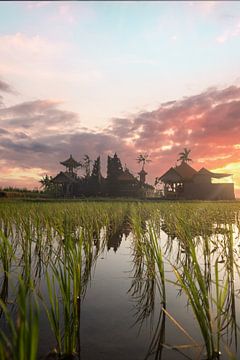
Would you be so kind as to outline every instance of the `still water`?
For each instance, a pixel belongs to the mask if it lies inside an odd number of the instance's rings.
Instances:
[[[139,247],[138,229],[130,219],[128,210],[128,216],[123,215],[114,226],[110,221],[104,226],[88,230],[88,238],[93,240],[91,249],[88,253],[90,259],[78,313],[78,352],[74,359],[89,360],[155,360],[210,359],[206,351],[206,343],[201,326],[201,321],[194,312],[191,300],[192,292],[180,284],[176,274],[180,274],[185,282],[191,285],[191,278],[185,276],[184,271],[189,271],[193,284],[198,282],[199,296],[207,289],[211,328],[207,336],[220,346],[212,358],[225,360],[238,358],[240,354],[238,350],[239,335],[238,322],[240,310],[239,291],[240,287],[239,280],[239,228],[235,215],[233,220],[227,222],[217,221],[202,222],[198,219],[186,219],[188,226],[179,230],[176,218],[166,220],[163,216],[154,216],[154,221],[145,216],[141,220],[141,237],[148,242],[152,242],[151,233],[153,229],[160,248],[164,278],[159,277],[159,270],[151,272],[152,267],[157,261],[153,252],[147,257]],[[1,298],[7,305],[14,319],[18,320],[15,306],[19,272],[26,275],[26,267],[29,266],[40,311],[38,359],[59,359],[52,351],[57,348],[57,342],[50,325],[46,310],[50,305],[49,289],[46,279],[52,280],[57,262],[62,256],[62,247],[66,246],[67,239],[73,235],[77,238],[83,229],[75,220],[68,223],[64,217],[63,233],[59,229],[59,223],[47,229],[38,225],[23,227],[20,232],[16,223],[8,234],[6,230],[2,241],[8,237],[14,250],[6,287],[6,275],[1,278]],[[59,285],[56,281],[56,296],[61,315],[63,312],[63,301]],[[8,334],[9,330],[3,313],[0,312],[0,323],[2,331]],[[195,249],[196,259],[186,240],[190,230]],[[196,261],[205,283],[197,279]],[[61,318],[60,323],[61,330],[65,326]],[[88,263],[85,250],[85,268]],[[73,306],[71,294],[70,308]],[[11,359],[7,355],[2,359]],[[1,259],[4,268],[3,255]]]

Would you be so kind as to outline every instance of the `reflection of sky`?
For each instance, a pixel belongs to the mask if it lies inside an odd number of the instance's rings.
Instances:
[[[95,360],[100,353],[103,360],[108,360],[113,359],[120,360],[124,359],[129,360],[142,360],[147,352],[151,339],[150,332],[151,326],[149,320],[143,323],[142,329],[139,334],[139,325],[132,326],[136,320],[134,316],[136,310],[135,301],[131,295],[127,293],[130,287],[133,274],[131,270],[133,266],[132,259],[132,236],[129,236],[126,242],[124,238],[119,248],[115,254],[113,249],[99,257],[92,280],[82,307],[82,350],[83,358],[90,360]],[[184,323],[185,328],[198,340],[199,337],[192,321],[188,321],[191,315],[191,311],[183,311],[179,312],[179,306],[184,308],[186,304],[185,296],[177,297],[176,289],[170,286],[167,291],[168,303],[167,307],[172,315],[177,317],[180,323]],[[182,344],[182,335],[171,322],[167,321],[166,326],[167,342],[174,344]],[[171,356],[171,359],[176,360],[184,358],[180,354],[164,350],[165,356]],[[156,324],[158,318],[160,306],[160,301],[158,296],[156,296],[156,309],[154,323]],[[169,274],[165,275],[170,278]]]

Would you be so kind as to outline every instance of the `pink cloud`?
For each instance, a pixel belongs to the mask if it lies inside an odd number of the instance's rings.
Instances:
[[[227,29],[215,39],[219,43],[224,43],[235,37],[236,37],[240,36],[240,23],[239,21],[232,27]]]

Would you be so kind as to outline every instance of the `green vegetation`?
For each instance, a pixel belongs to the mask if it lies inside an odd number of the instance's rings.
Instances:
[[[28,359],[33,360],[38,358],[38,346],[41,341],[39,318],[44,312],[55,340],[47,351],[61,359],[65,356],[78,356],[81,351],[81,309],[95,265],[107,246],[108,240],[113,234],[121,238],[123,232],[131,235],[131,260],[132,264],[131,283],[128,294],[135,302],[135,326],[139,325],[140,331],[147,320],[153,321],[151,341],[145,359],[164,359],[165,349],[183,354],[190,350],[193,359],[237,359],[237,339],[240,332],[236,314],[239,303],[239,257],[240,205],[236,202],[223,203],[199,202],[186,203],[122,202],[54,202],[44,203],[4,201],[0,203],[0,269],[2,275],[0,281],[0,359]],[[180,314],[182,303],[187,306],[190,322],[198,329],[197,336],[190,334],[188,324],[182,323]],[[165,330],[166,325],[171,323],[179,333],[180,344],[169,344]],[[170,292],[182,299],[179,308],[171,308]]]

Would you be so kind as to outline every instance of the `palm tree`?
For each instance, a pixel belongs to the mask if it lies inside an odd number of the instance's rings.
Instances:
[[[51,175],[50,178],[46,173],[45,177],[44,177],[39,181],[41,184],[41,188],[44,188],[44,190],[48,189],[51,185],[52,183],[52,179]]]
[[[183,152],[180,152],[179,155],[179,159],[176,161],[181,161],[181,163],[186,163],[192,161],[191,157],[190,159],[189,156],[189,155],[191,151],[190,149],[184,148]]]
[[[145,153],[146,154],[141,154],[136,158],[138,159],[136,159],[139,164],[143,163],[142,164],[142,170],[144,170],[144,168],[145,164],[151,162],[151,161],[152,160],[148,159],[149,155]]]

